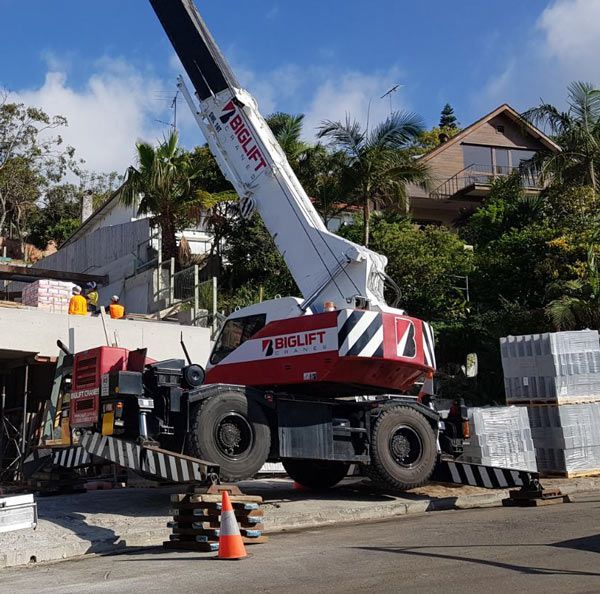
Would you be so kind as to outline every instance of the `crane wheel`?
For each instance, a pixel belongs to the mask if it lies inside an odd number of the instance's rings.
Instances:
[[[220,479],[230,482],[248,479],[256,475],[268,458],[271,444],[271,432],[265,413],[259,405],[241,393],[232,391],[219,393],[195,405],[191,412],[190,443],[190,454],[196,457],[220,465]]]
[[[394,406],[383,411],[376,420],[372,434],[371,447],[371,463],[367,471],[368,475],[376,485],[388,490],[402,491],[421,486],[427,482],[433,473],[437,458],[437,443],[436,436],[428,420],[419,412],[411,408],[403,406]]]
[[[301,485],[309,488],[318,490],[331,488],[341,481],[348,474],[349,464],[343,462],[310,460],[286,459],[281,461],[287,473],[293,480]]]

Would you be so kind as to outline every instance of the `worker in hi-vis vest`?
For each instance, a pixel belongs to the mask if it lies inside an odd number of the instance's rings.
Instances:
[[[86,316],[88,308],[87,307],[87,302],[86,298],[81,295],[81,287],[75,285],[72,290],[73,295],[70,300],[68,312],[69,315],[73,315]]]
[[[96,315],[99,313],[98,308],[99,294],[97,290],[97,284],[94,282],[90,282],[87,286],[86,294],[85,296],[87,300],[88,310],[92,315]]]
[[[111,319],[122,319],[125,314],[125,309],[119,302],[119,297],[115,294],[111,299],[111,303],[109,307],[109,311]]]

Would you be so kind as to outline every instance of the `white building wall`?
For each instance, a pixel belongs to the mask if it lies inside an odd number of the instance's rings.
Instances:
[[[149,357],[158,360],[173,358],[185,358],[179,342],[182,334],[193,361],[204,366],[207,362],[211,346],[209,329],[162,322],[105,319],[106,332],[101,317],[73,316],[42,311],[34,308],[0,308],[0,353],[34,353],[44,357],[53,357],[58,355],[57,340],[61,340],[71,351],[76,352],[100,346],[107,345],[106,333],[110,341],[116,340],[119,346],[132,350],[139,348],[147,348]]]

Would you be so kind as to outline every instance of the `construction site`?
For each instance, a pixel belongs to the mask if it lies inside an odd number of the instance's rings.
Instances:
[[[218,250],[205,218],[176,232],[177,249],[188,259],[165,258],[167,240],[155,218],[123,200],[118,190],[96,210],[85,204],[78,228],[53,252],[33,263],[4,254],[0,261],[0,571],[16,583],[24,576],[9,569],[90,555],[137,555],[144,564],[157,552],[185,560],[211,558],[266,563],[280,542],[304,552],[310,547],[309,535],[326,543],[325,526],[341,536],[354,525],[387,521],[399,533],[413,521],[413,535],[440,513],[440,525],[460,516],[465,527],[474,518],[509,542],[512,536],[502,533],[510,523],[546,522],[570,512],[583,525],[600,487],[600,335],[592,328],[503,336],[498,340],[505,401],[475,407],[464,397],[440,398],[434,325],[404,310],[401,291],[386,271],[388,257],[332,231],[319,215],[249,91],[243,89],[192,0],[150,0],[151,6],[187,76],[178,78],[178,91],[220,169],[239,197],[239,211],[246,220],[258,212],[300,294],[260,300],[244,307],[221,308]],[[452,373],[473,390],[480,372],[475,351]],[[599,553],[597,534],[571,548]],[[99,564],[107,582],[111,569],[93,557],[80,563]],[[97,591],[123,591],[125,581],[101,590]],[[542,134],[535,140],[554,148]],[[338,591],[330,581],[323,591]],[[568,533],[560,543],[577,540]]]

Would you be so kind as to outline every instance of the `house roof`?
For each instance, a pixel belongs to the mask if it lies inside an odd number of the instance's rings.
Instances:
[[[505,103],[464,129],[457,135],[420,157],[420,160],[425,162],[441,153],[451,146],[462,141],[470,134],[499,115],[504,115],[508,117],[524,129],[527,133],[535,138],[552,152],[560,152],[561,150],[559,146],[539,129],[527,121],[515,110],[512,107]]]

